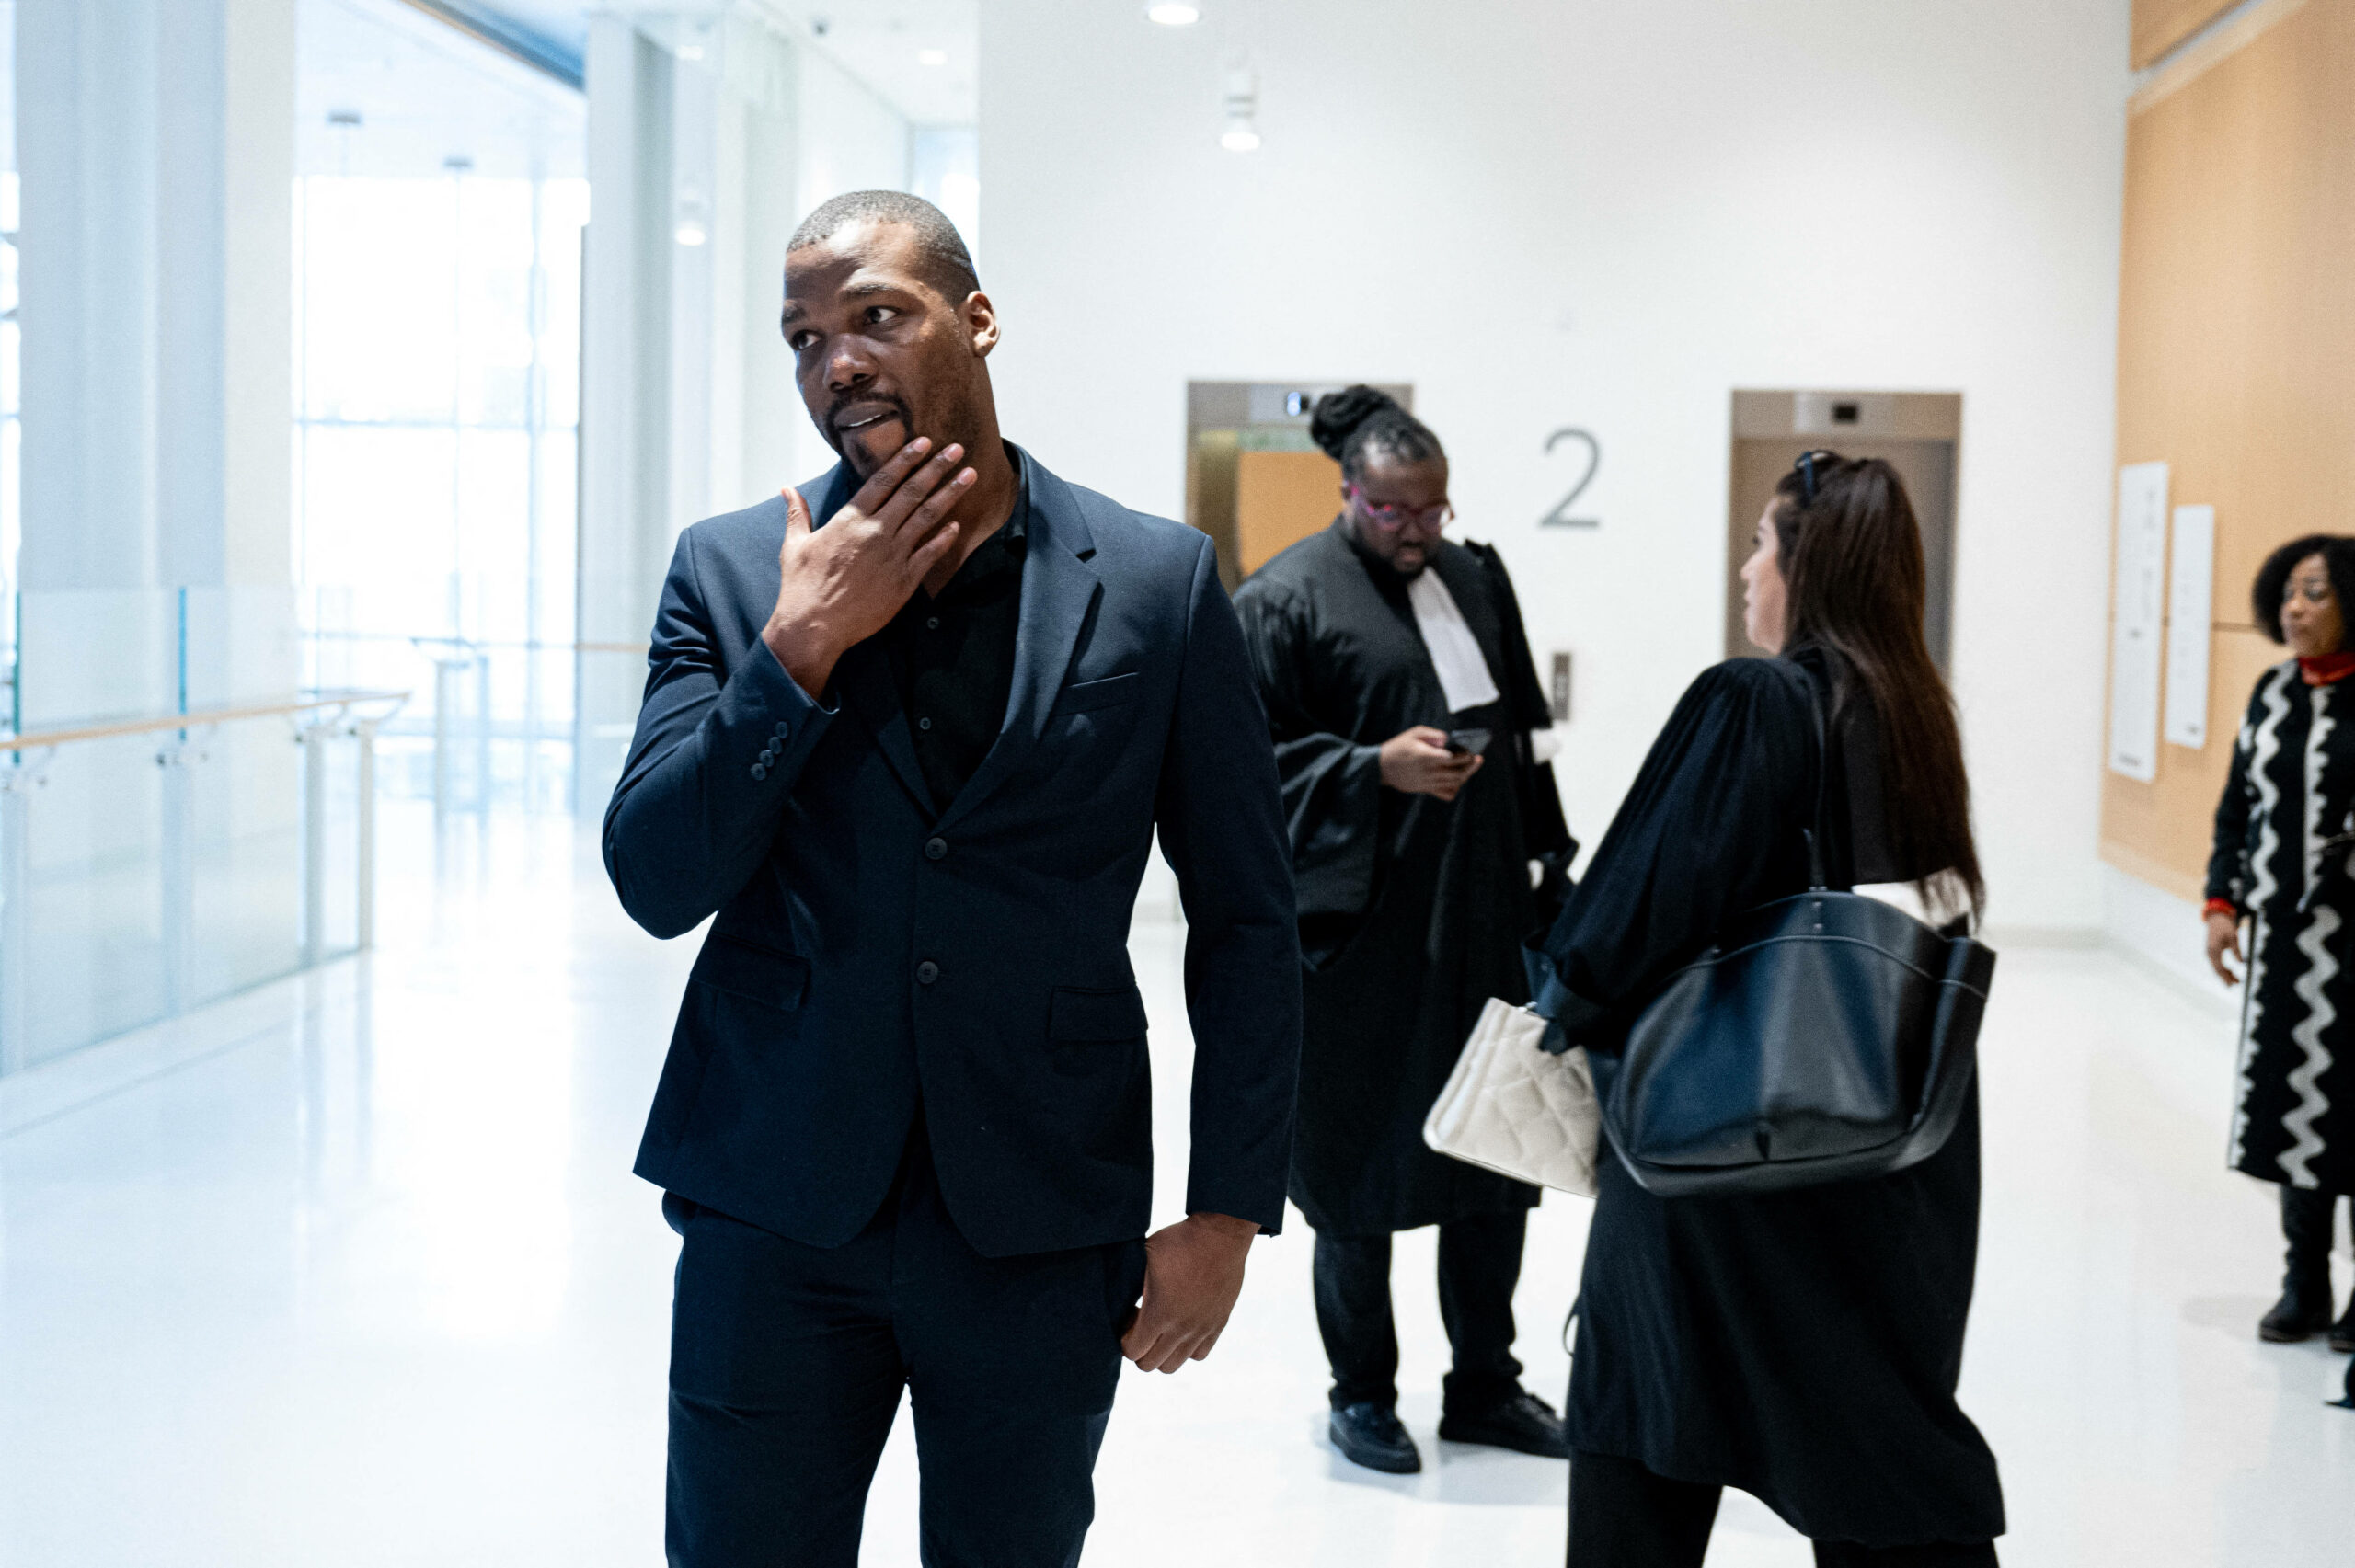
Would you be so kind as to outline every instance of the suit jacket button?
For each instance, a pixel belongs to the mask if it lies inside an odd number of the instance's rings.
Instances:
[[[945,858],[948,851],[948,846],[945,839],[938,837],[933,837],[926,841],[924,847],[924,853],[926,858],[936,862]]]
[[[789,736],[789,725],[784,721],[779,721],[775,727],[775,738],[781,741]]]
[[[936,981],[939,974],[938,965],[926,959],[919,964],[916,970],[916,977],[921,984],[928,986]]]
[[[759,763],[754,763],[750,770],[752,778],[756,781],[764,780],[768,772],[765,766]]]
[[[759,756],[759,761],[764,766],[773,764],[775,760],[775,753],[773,748],[764,748]]]

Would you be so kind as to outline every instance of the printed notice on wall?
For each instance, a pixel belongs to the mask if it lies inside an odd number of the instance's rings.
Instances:
[[[2110,692],[2109,769],[2143,783],[2155,779],[2159,737],[2163,624],[2169,468],[2164,462],[2124,465],[2120,471]]]
[[[2174,509],[2169,582],[2164,738],[2171,744],[2196,750],[2205,748],[2208,703],[2215,520],[2212,505],[2184,505]]]

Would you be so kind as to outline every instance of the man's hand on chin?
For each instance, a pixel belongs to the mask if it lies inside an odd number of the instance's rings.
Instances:
[[[1121,1343],[1122,1353],[1145,1371],[1174,1372],[1188,1360],[1206,1358],[1223,1332],[1242,1287],[1249,1245],[1260,1228],[1256,1222],[1204,1212],[1162,1229],[1146,1238],[1146,1270],[1141,1302]]]

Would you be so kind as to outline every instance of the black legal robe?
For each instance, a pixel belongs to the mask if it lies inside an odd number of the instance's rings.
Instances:
[[[1243,585],[1235,599],[1271,728],[1292,852],[1305,966],[1304,1044],[1290,1196],[1318,1231],[1365,1236],[1535,1206],[1537,1189],[1430,1152],[1419,1130],[1488,999],[1527,1000],[1519,944],[1544,917],[1531,886],[1529,861],[1570,848],[1549,767],[1527,761],[1525,731],[1549,723],[1509,579],[1491,552],[1442,541],[1431,560],[1483,652],[1499,700],[1451,715],[1416,623],[1404,579],[1360,548],[1340,522],[1280,554]],[[1414,725],[1492,730],[1487,761],[1453,803],[1384,788],[1379,774],[1379,745]]]
[[[1993,1539],[2005,1526],[1994,1457],[1955,1398],[1975,1268],[1981,1174],[1976,1082],[1962,1120],[1936,1156],[1894,1174],[1759,1196],[1665,1198],[1645,1192],[1606,1150],[1586,1254],[1566,1425],[1574,1449],[1634,1459],[1660,1476],[1748,1490],[1808,1537],[1880,1547]],[[1671,715],[1543,949],[1571,997],[1555,1014],[1571,1038],[1595,1051],[1615,1048],[1628,1014],[1735,913],[1804,890],[1809,880],[1803,832],[1814,814],[1817,763],[1809,691],[1830,685],[1829,657],[1809,650],[1791,659],[1732,659],[1700,675]],[[1878,727],[1862,696],[1842,707],[1827,806],[1827,869],[1834,886],[1911,880],[1928,868],[1895,864],[1880,807]]]

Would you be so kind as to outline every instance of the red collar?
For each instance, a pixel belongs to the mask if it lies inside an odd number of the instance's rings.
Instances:
[[[2343,651],[2328,655],[2311,658],[2301,657],[2298,661],[2304,682],[2312,687],[2333,684],[2355,673],[2355,651]]]

